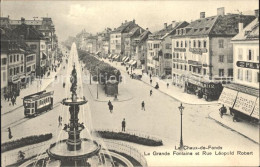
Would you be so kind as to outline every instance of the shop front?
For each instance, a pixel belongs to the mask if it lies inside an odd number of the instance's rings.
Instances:
[[[197,98],[203,98],[208,101],[216,100],[220,98],[219,97],[221,93],[223,88],[221,83],[216,83],[202,79],[202,77],[200,80],[191,78],[186,78],[185,81],[185,86],[184,91],[190,94],[194,94],[195,95],[199,97]]]
[[[226,85],[223,90],[219,99],[219,102],[223,104],[228,107],[229,107],[230,113],[232,115],[235,113],[238,117],[242,118],[245,120],[250,120],[259,121],[259,90],[255,88],[250,87],[238,84],[232,83],[233,84]]]
[[[21,80],[19,76],[17,75],[13,75],[15,76],[10,76],[8,82],[8,88],[7,93],[10,97],[13,96],[19,96],[20,94]]]

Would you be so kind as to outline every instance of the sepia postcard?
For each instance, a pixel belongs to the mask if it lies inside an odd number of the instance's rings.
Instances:
[[[93,1],[59,0],[48,1],[30,0],[1,0],[1,15],[0,19],[1,45],[1,167],[8,167],[91,167],[107,166],[111,167],[160,166],[260,166],[259,143],[259,84],[260,80],[259,69],[259,2],[255,0],[138,0],[134,1],[104,0]]]

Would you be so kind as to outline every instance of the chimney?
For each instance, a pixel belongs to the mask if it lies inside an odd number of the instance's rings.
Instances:
[[[217,13],[218,17],[219,15],[224,16],[225,14],[225,8],[223,7],[219,8],[217,8]]]
[[[205,12],[200,12],[200,19],[205,18]]]
[[[146,31],[149,31],[149,28],[146,28]]]
[[[177,22],[176,21],[172,21],[172,28],[174,28],[177,24]]]
[[[135,19],[133,19],[133,23],[135,24]]]
[[[239,33],[242,32],[243,28],[243,24],[244,23],[240,22],[238,24]]]
[[[259,9],[254,10],[255,12],[255,17],[258,18],[259,18]]]
[[[167,23],[164,23],[164,27],[166,30],[167,26]]]
[[[123,25],[123,23],[120,24]]]
[[[127,21],[128,20],[125,20],[125,24]]]
[[[21,23],[25,23],[25,18],[21,17]]]

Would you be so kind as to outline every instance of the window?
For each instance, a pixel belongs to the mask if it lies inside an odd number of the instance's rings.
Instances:
[[[30,72],[31,70],[31,66],[30,66],[26,68],[26,72]]]
[[[225,76],[224,75],[224,69],[219,69],[219,77]]]
[[[224,55],[219,55],[219,62],[222,62],[223,64],[224,60]]]
[[[21,72],[23,72],[23,66],[21,66]]]
[[[179,43],[180,42],[176,41],[176,47],[179,47]]]
[[[243,69],[238,69],[237,74],[238,74],[237,79],[242,81],[243,79]]]
[[[180,67],[181,71],[183,68],[183,66],[181,64]]]
[[[243,49],[242,48],[238,48],[238,60],[243,60]]]
[[[203,43],[205,49],[207,46],[207,42],[205,41]]]
[[[20,68],[18,67],[16,67],[16,74],[20,72]]]
[[[10,55],[9,60],[10,63],[12,63],[12,59],[13,61],[12,56],[13,55]]]
[[[257,48],[256,53],[257,60],[259,63],[259,48]]]
[[[173,68],[175,68],[175,64],[173,64]]]
[[[174,59],[175,57],[175,53],[174,51],[172,55],[173,57]]]
[[[187,46],[187,41],[185,41],[185,49]]]
[[[21,61],[23,61],[23,55],[21,55]]]
[[[19,55],[17,55],[17,61],[19,61]]]
[[[35,70],[35,65],[33,65],[33,70]]]
[[[196,68],[193,67],[192,70],[193,68],[193,73],[197,72],[196,71]]]
[[[254,53],[252,49],[248,49],[247,56],[247,60],[249,60],[250,61],[254,59],[253,57],[253,53]]]
[[[191,65],[189,65],[189,71],[191,71]]]
[[[13,55],[13,61],[16,62],[16,55]]]
[[[186,51],[184,54],[184,60],[187,60]]]
[[[7,63],[7,62],[6,58],[2,58],[1,61],[1,65],[6,65]]]
[[[208,70],[204,69],[203,70],[203,74],[206,75],[206,71]]]
[[[201,41],[198,41],[198,48],[202,47],[201,46]]]
[[[249,82],[252,82],[252,70],[246,70],[245,76],[245,80]]]
[[[179,53],[177,53],[176,56],[177,60],[179,57]]]
[[[181,49],[183,46],[183,41],[181,41]]]
[[[159,48],[159,44],[154,44],[154,48]]]
[[[177,70],[178,68],[178,63],[176,66]]]
[[[6,81],[6,72],[1,73],[3,74],[3,81]]]
[[[196,41],[194,39],[193,44],[194,49],[196,46]]]
[[[228,77],[233,77],[233,69],[228,69]]]
[[[189,39],[189,47],[191,47],[191,41]]]
[[[227,56],[227,62],[229,63],[233,63],[233,55],[231,54]]]
[[[198,68],[198,74],[202,73],[201,72],[201,68]]]
[[[219,47],[220,48],[224,48],[224,41],[225,40],[221,39],[219,41],[218,39]]]

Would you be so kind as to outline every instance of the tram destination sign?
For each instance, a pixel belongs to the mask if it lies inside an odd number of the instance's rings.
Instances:
[[[254,69],[259,69],[259,63],[249,62],[241,61],[237,61],[236,65],[239,67],[247,68]]]

